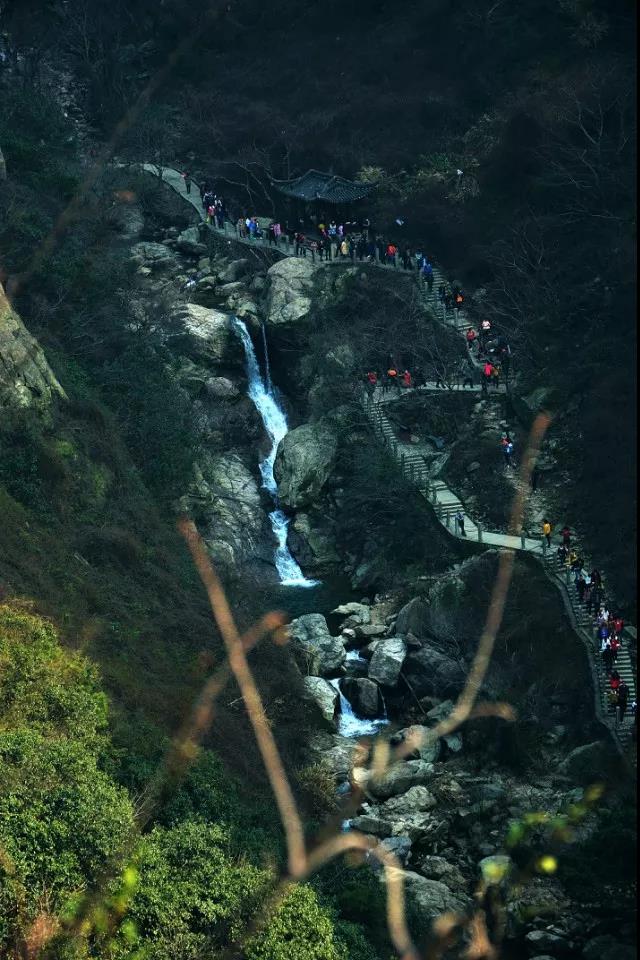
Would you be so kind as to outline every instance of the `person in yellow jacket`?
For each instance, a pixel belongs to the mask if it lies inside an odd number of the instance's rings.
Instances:
[[[551,547],[551,535],[552,529],[551,525],[547,519],[543,520],[542,530],[543,534],[546,539],[547,546]]]

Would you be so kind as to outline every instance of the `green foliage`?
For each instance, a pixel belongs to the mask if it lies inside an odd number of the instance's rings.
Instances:
[[[0,733],[25,726],[47,737],[70,737],[83,741],[87,746],[100,744],[107,721],[106,696],[99,690],[97,669],[82,656],[64,651],[59,646],[56,633],[49,622],[14,606],[2,605],[0,609]]]
[[[135,864],[139,873],[138,886],[124,919],[133,924],[153,960],[185,960],[209,954],[241,936],[249,919],[270,885],[269,875],[258,868],[231,860],[228,855],[225,835],[220,827],[195,821],[188,821],[170,829],[157,827],[141,841]],[[108,954],[98,951],[96,955],[117,958],[127,958],[129,947],[122,932]]]
[[[96,758],[83,743],[68,739],[52,740],[34,732],[24,730],[0,735],[0,843],[11,866],[9,873],[11,883],[20,882],[33,912],[41,898],[48,896],[53,909],[59,908],[71,892],[95,882],[109,860],[117,855],[133,827],[132,808],[125,792],[114,784],[97,766]]]
[[[345,944],[336,938],[331,915],[321,907],[316,893],[309,887],[299,886],[292,889],[278,908],[265,931],[248,944],[246,951],[247,960],[348,960]]]

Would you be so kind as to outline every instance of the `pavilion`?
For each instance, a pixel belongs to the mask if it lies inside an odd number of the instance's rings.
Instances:
[[[352,219],[354,214],[353,205],[368,196],[375,186],[374,184],[349,180],[341,177],[311,169],[299,177],[288,180],[271,180],[271,184],[275,190],[289,199],[297,222],[301,219],[310,219],[317,223],[319,218],[332,219],[344,221]]]

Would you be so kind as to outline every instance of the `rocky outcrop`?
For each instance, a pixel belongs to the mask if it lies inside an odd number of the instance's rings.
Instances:
[[[131,246],[131,259],[140,266],[156,271],[164,270],[178,267],[179,262],[174,252],[162,243],[146,242],[142,242]]]
[[[335,676],[339,674],[346,657],[346,651],[340,638],[332,637],[329,632],[325,618],[320,614],[307,614],[292,621],[289,627],[289,635],[294,655],[301,669],[306,673],[318,676]]]
[[[366,678],[348,678],[341,682],[342,691],[349,701],[356,715],[367,718],[375,718],[380,716],[380,709],[381,705],[380,694],[377,684]]]
[[[55,397],[65,398],[65,393],[52,371],[38,342],[31,336],[18,314],[14,312],[0,283],[0,411],[5,408],[47,407]]]
[[[433,645],[424,643],[419,649],[411,651],[406,660],[405,671],[408,681],[418,697],[427,695],[442,696],[455,696],[461,690],[465,680],[465,669],[463,664],[444,653]]]
[[[241,367],[244,361],[244,355],[240,341],[233,331],[229,315],[214,309],[210,309],[194,303],[178,303],[171,312],[171,321],[182,331],[174,336],[177,348],[196,360],[220,365]]]
[[[187,495],[181,499],[184,510],[205,514],[207,518],[204,537],[213,559],[229,571],[235,570],[248,560],[260,554],[262,542],[269,539],[266,517],[257,483],[239,456],[233,453],[204,457],[195,467],[195,479]]]
[[[303,677],[303,696],[314,704],[325,726],[333,731],[337,731],[337,720],[340,699],[338,691],[326,680],[320,677],[312,676]]]
[[[268,282],[268,291],[266,301],[266,323],[274,327],[284,327],[303,323],[307,318],[312,304],[313,276],[318,267],[308,260],[289,257],[281,260],[270,268],[267,274]]]
[[[206,245],[201,242],[200,239],[198,228],[194,226],[186,229],[179,234],[176,240],[176,247],[180,252],[189,256],[201,256],[207,253]]]
[[[242,258],[230,262],[219,275],[219,283],[226,284],[238,281],[248,273],[249,263],[247,259]]]
[[[399,678],[407,652],[406,644],[402,638],[394,637],[378,641],[371,659],[368,672],[369,678],[384,686],[395,686]]]
[[[341,559],[335,544],[335,537],[330,529],[325,529],[325,525],[317,524],[314,513],[297,513],[289,527],[288,543],[291,551],[304,570],[309,574],[324,574],[327,570],[334,569]]]
[[[453,893],[448,886],[437,880],[429,879],[417,873],[410,871],[404,871],[403,876],[407,898],[413,905],[421,921],[426,924],[430,922],[445,912],[461,913],[466,909],[467,901],[465,897]]]
[[[278,487],[279,498],[283,506],[293,509],[299,509],[309,506],[315,502],[332,471],[337,450],[337,433],[325,420],[303,425],[288,432],[279,445],[274,466],[274,472]]]

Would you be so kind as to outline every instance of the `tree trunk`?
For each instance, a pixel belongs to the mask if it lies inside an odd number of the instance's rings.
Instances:
[[[7,174],[6,171],[6,166],[1,146],[0,147],[0,182],[6,181]]]

